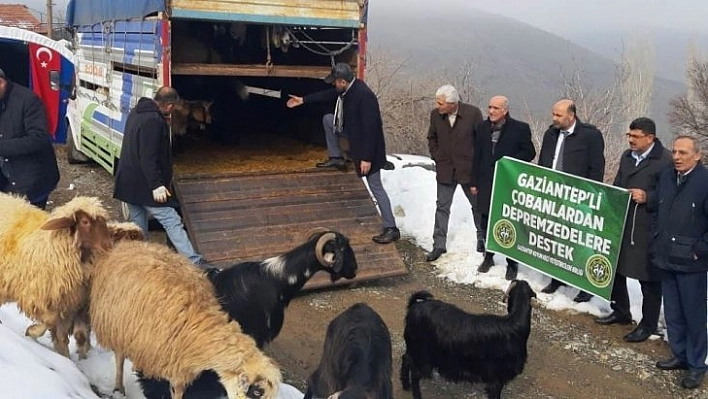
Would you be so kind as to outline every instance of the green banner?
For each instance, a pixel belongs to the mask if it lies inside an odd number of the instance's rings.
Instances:
[[[614,279],[630,197],[630,193],[626,190],[510,158],[505,157],[496,163],[491,202],[487,239],[487,250],[504,255],[552,277],[609,301]]]

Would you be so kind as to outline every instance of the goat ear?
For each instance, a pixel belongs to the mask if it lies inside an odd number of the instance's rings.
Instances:
[[[55,230],[66,229],[72,227],[75,223],[75,219],[68,217],[60,217],[58,218],[50,219],[45,222],[41,227],[42,230]]]

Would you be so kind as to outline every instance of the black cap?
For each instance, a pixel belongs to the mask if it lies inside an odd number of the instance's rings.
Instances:
[[[329,84],[333,83],[337,79],[343,79],[348,82],[350,82],[354,79],[354,75],[352,69],[348,64],[344,63],[336,63],[333,67],[329,75],[325,77],[324,82]]]

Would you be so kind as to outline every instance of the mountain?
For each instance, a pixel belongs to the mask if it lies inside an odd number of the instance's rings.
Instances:
[[[484,92],[481,108],[486,109],[486,98],[496,94],[505,94],[510,98],[513,114],[521,117],[526,106],[535,117],[545,118],[550,122],[550,110],[553,103],[559,98],[564,81],[579,70],[587,88],[606,88],[613,82],[616,66],[614,61],[566,39],[514,19],[481,11],[460,3],[453,7],[444,8],[413,3],[404,7],[374,1],[369,12],[369,43],[372,48],[391,52],[408,59],[404,72],[422,77],[435,77],[441,71],[455,69],[471,61],[473,67],[472,80]],[[660,131],[667,131],[666,115],[669,99],[686,91],[682,83],[660,78],[655,80],[651,117],[657,121]]]

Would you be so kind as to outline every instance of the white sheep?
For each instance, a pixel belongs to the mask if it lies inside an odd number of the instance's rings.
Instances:
[[[19,309],[30,318],[40,322],[26,329],[26,334],[36,339],[44,334],[48,328],[51,332],[55,351],[68,357],[69,329],[74,315],[86,298],[86,287],[82,262],[90,261],[96,252],[110,250],[111,244],[106,224],[107,212],[98,199],[91,197],[77,197],[57,208],[50,214],[33,206],[20,197],[0,193],[0,282],[0,305],[9,302],[16,302]]]
[[[244,398],[248,392],[258,391],[264,398],[275,398],[281,377],[278,367],[258,349],[254,340],[241,332],[239,325],[223,312],[214,293],[214,288],[205,275],[185,258],[158,244],[146,242],[124,241],[116,244],[112,251],[97,261],[92,272],[90,311],[90,320],[99,344],[114,351],[116,360],[116,390],[124,393],[123,378],[123,362],[126,357],[147,377],[168,379],[172,384],[172,398],[181,399],[186,388],[202,371],[210,369],[217,373],[230,398]]]

